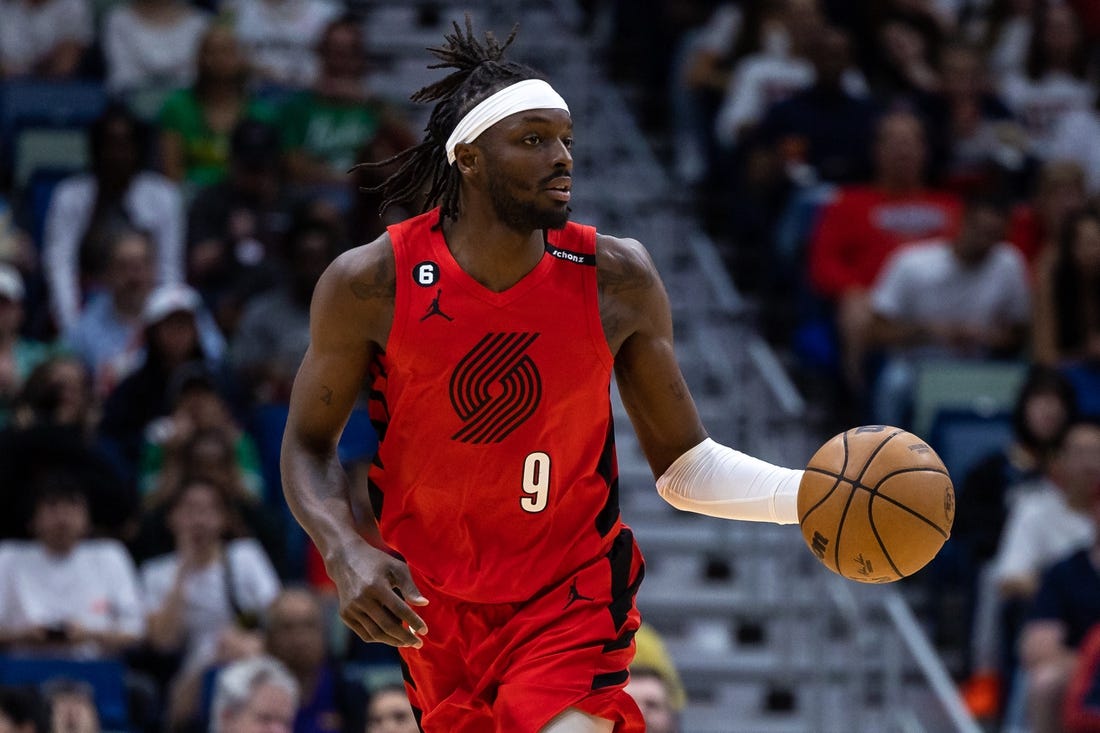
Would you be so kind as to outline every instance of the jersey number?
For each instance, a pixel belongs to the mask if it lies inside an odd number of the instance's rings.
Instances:
[[[520,497],[520,504],[522,509],[530,513],[538,513],[543,511],[547,506],[550,481],[550,458],[545,452],[535,452],[528,455],[525,461],[523,472],[523,490],[528,496]]]

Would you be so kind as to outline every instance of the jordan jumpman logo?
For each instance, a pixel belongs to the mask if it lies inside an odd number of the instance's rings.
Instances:
[[[448,321],[453,321],[454,319],[443,312],[440,307],[441,289],[439,289],[436,296],[431,302],[424,316],[419,320],[422,322],[435,314],[444,318]]]
[[[568,592],[569,594],[567,602],[563,608],[564,611],[569,608],[575,601],[593,601],[594,598],[585,596],[580,594],[577,588],[577,579],[574,578]]]

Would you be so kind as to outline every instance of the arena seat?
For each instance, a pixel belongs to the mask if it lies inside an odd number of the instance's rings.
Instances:
[[[38,686],[52,679],[65,678],[86,682],[92,686],[102,731],[129,731],[129,718],[125,679],[126,671],[122,662],[115,660],[81,660],[14,656],[0,656],[0,685],[13,686]]]

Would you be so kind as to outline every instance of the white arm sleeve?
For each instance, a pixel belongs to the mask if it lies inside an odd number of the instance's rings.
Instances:
[[[779,467],[717,443],[708,438],[680,456],[657,481],[657,489],[662,498],[678,509],[720,518],[788,524],[797,523],[797,495],[804,471]]]

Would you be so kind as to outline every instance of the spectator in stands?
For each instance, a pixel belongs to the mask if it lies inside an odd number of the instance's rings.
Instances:
[[[132,554],[139,562],[171,551],[173,547],[168,529],[168,509],[183,483],[194,480],[202,481],[222,491],[224,501],[231,509],[232,531],[235,535],[256,537],[275,566],[280,569],[285,553],[281,510],[263,503],[248,489],[234,444],[225,428],[210,428],[197,431],[177,449],[166,454],[164,467],[152,492],[146,495],[139,526],[130,544]]]
[[[177,186],[162,175],[143,169],[145,145],[143,126],[124,106],[111,105],[91,127],[89,137],[92,171],[70,177],[60,182],[52,194],[45,221],[43,247],[53,315],[62,333],[73,327],[84,304],[88,285],[99,281],[105,260],[104,236],[122,224],[148,231],[154,244],[157,278],[161,282],[177,282],[182,279],[184,225],[181,194]]]
[[[1100,621],[1100,575],[1094,559],[1099,548],[1094,540],[1093,546],[1080,549],[1053,564],[1043,575],[1020,634],[1020,663],[1026,674],[1026,695],[1028,715],[1032,733],[1061,733],[1064,703],[1068,684],[1078,661],[1078,653],[1089,630]],[[1092,443],[1095,457],[1089,468],[1095,485],[1100,486],[1100,425],[1097,425]],[[1100,502],[1094,502],[1092,513],[1094,522],[1100,521]]]
[[[134,566],[123,545],[112,539],[89,540],[90,520],[87,497],[77,476],[56,470],[34,488],[35,500],[31,526],[33,541],[0,541],[0,639],[7,650],[25,653],[86,658],[116,655],[140,641],[144,632],[141,603]]]
[[[141,581],[148,620],[149,642],[160,652],[181,652],[183,662],[174,684],[169,721],[179,724],[198,714],[202,677],[210,666],[225,664],[260,652],[263,641],[258,627],[268,607],[279,591],[279,581],[269,559],[258,542],[250,538],[231,538],[230,507],[221,488],[201,480],[184,480],[168,504],[167,522],[174,541],[174,551],[141,564]]]
[[[293,678],[281,663],[268,656],[256,656],[236,662],[220,671],[217,677],[210,730],[214,733],[291,733],[298,705],[299,692]]]
[[[1032,31],[1031,15],[1035,0],[992,0],[986,15],[981,44],[990,62],[990,71],[997,82],[1010,75],[1022,73],[1025,68]]]
[[[39,702],[36,696],[30,691],[17,688],[0,687],[0,733],[43,733],[42,728]]]
[[[1016,668],[1017,639],[1023,620],[1038,587],[1042,573],[1057,561],[1095,541],[1092,511],[1096,498],[1095,464],[1100,454],[1100,434],[1095,425],[1078,419],[1067,426],[1056,445],[1043,477],[1036,485],[1020,491],[1010,507],[1004,531],[991,567],[991,581],[999,600],[1000,663],[1003,679],[1012,681]]]
[[[868,70],[875,93],[885,97],[896,96],[918,101],[923,95],[932,94],[939,88],[941,78],[938,66],[940,48],[945,34],[944,24],[930,3],[919,2],[915,3],[902,0],[885,0],[868,6],[871,42],[865,50]]]
[[[320,599],[313,591],[305,588],[287,588],[273,601],[268,609],[265,631],[267,653],[282,662],[296,679],[302,698],[293,733],[319,733],[361,730],[363,726],[363,705],[365,694],[361,687],[352,686],[344,677],[341,667],[331,656],[328,649],[326,618]]]
[[[129,0],[108,10],[104,23],[102,40],[107,72],[106,86],[113,94],[157,90],[166,93],[176,88],[189,85],[195,77],[195,61],[200,41],[210,21],[208,15],[182,0]]]
[[[1019,392],[1013,412],[1013,441],[1002,448],[979,460],[962,480],[952,540],[966,543],[974,561],[983,564],[993,559],[1013,499],[1012,489],[1039,480],[1055,446],[1066,426],[1076,418],[1076,396],[1072,386],[1058,370],[1036,365],[1030,371]]]
[[[365,733],[417,733],[419,726],[403,685],[396,683],[372,689],[367,707],[367,716]],[[647,731],[656,731],[647,727]]]
[[[405,120],[371,94],[366,74],[367,69],[363,27],[353,16],[346,15],[328,24],[318,46],[321,67],[319,76],[312,88],[292,98],[283,110],[282,119],[283,140],[290,181],[295,184],[333,193],[342,209],[349,208],[347,199],[348,171],[356,164],[361,148],[375,138],[395,137],[394,142],[388,146],[399,150],[411,139]]]
[[[168,96],[160,113],[162,163],[165,174],[177,182],[185,182],[194,188],[218,183],[227,176],[229,164],[231,134],[241,120],[252,119],[274,121],[275,111],[272,105],[249,95],[246,87],[247,66],[231,28],[220,23],[207,28],[198,48],[196,78],[193,86],[177,90]],[[267,151],[269,156],[274,156],[275,145]]]
[[[1022,123],[1027,133],[1030,153],[1040,160],[1048,160],[1052,152],[1053,135],[1058,119],[1069,111],[1090,109],[1096,98],[1096,92],[1088,79],[1089,54],[1076,13],[1068,5],[1050,0],[1036,0],[1032,17],[1032,30],[1025,68],[1022,73],[1010,73],[1003,79],[1000,89],[1004,101]]]
[[[1100,432],[1094,423],[1076,420],[1069,424],[1056,444],[1047,469],[1038,487],[1019,496],[1011,506],[995,561],[995,572],[1002,594],[1007,597],[1031,598],[1037,588],[1040,574],[1056,560],[1088,544],[1093,538],[1092,508],[1097,486],[1095,462],[1100,458],[1100,450],[1093,450],[1100,438]]]
[[[1023,128],[1013,120],[1008,109],[993,91],[989,82],[985,61],[977,47],[962,43],[951,43],[942,48],[939,61],[942,81],[932,104],[939,110],[942,120],[940,133],[945,139],[945,159],[942,173],[945,187],[962,192],[987,189],[1013,182],[1022,177],[1026,164],[1025,134]]]
[[[259,501],[267,501],[257,446],[250,435],[238,424],[230,406],[206,368],[198,363],[180,368],[171,387],[172,412],[154,421],[145,432],[141,461],[139,486],[144,495],[163,493],[183,476],[200,468],[181,454],[193,439],[201,433],[218,432],[225,444],[231,446],[236,470],[232,475],[222,477],[241,484],[247,495]]]
[[[817,0],[783,0],[780,18],[788,40],[788,47],[783,54],[759,53],[743,57],[734,69],[721,107],[716,116],[716,138],[723,147],[729,148],[738,144],[748,132],[762,120],[769,107],[812,85],[815,74],[814,67],[808,60],[816,37],[825,21]],[[863,92],[867,89],[861,75],[851,69],[840,69],[841,84],[850,94]]]
[[[1100,151],[1088,142],[1100,138],[1100,95],[1090,108],[1074,109],[1058,117],[1054,125],[1050,154],[1050,161],[1072,161],[1081,166],[1085,179],[1085,187],[1090,197],[1100,196]]]
[[[254,399],[263,402],[284,401],[289,395],[289,389],[309,341],[309,308],[314,288],[322,272],[341,250],[342,240],[329,224],[308,218],[297,223],[285,240],[287,275],[278,288],[258,296],[249,302],[242,316],[238,330],[231,344],[231,359]]]
[[[6,511],[0,512],[0,537],[21,537],[25,535],[35,498],[33,488],[37,479],[60,466],[80,476],[87,499],[92,523],[97,534],[119,537],[136,515],[137,494],[110,455],[99,446],[92,431],[95,419],[94,404],[87,372],[76,358],[56,355],[36,367],[27,380],[16,402],[11,423],[0,435],[0,497]]]
[[[669,686],[664,676],[655,669],[634,664],[630,670],[630,678],[625,689],[638,705],[645,721],[647,733],[678,733],[679,729],[676,712],[672,704]]]
[[[190,208],[187,253],[188,281],[203,294],[204,299],[214,312],[223,333],[232,338],[245,301],[257,291],[271,286],[273,265],[293,218],[293,203],[284,185],[280,158],[271,152],[279,148],[279,132],[275,127],[257,120],[244,119],[234,130],[230,140],[229,174],[225,180],[199,190]]]
[[[10,265],[0,262],[0,427],[6,424],[14,401],[31,371],[49,355],[48,345],[25,338],[21,334],[24,318],[23,304],[25,292],[22,277],[18,270]]]
[[[64,678],[54,678],[43,684],[43,693],[48,711],[50,733],[100,733],[101,728],[99,714],[96,704],[94,688],[87,681]]]
[[[340,5],[322,0],[233,0],[232,5],[236,35],[246,52],[254,81],[262,85],[290,88],[307,88],[317,79],[317,60],[315,52],[327,25],[340,14]]]
[[[1100,729],[1100,685],[1096,684],[1100,676],[1100,623],[1096,623],[1089,630],[1079,647],[1079,651],[1067,686],[1062,719],[1065,733],[1097,733]]]
[[[927,152],[923,125],[913,114],[897,112],[884,116],[878,123],[873,152],[875,179],[870,186],[855,185],[843,188],[823,212],[811,240],[809,254],[809,274],[815,290],[835,308],[835,318],[841,349],[841,365],[848,385],[861,394],[864,388],[864,359],[871,314],[868,292],[890,255],[904,245],[932,238],[953,238],[958,230],[961,206],[955,195],[923,187]]]
[[[142,311],[154,284],[154,264],[153,244],[146,233],[122,225],[105,236],[106,261],[103,279],[104,291],[93,295],[73,326],[62,335],[64,347],[80,358],[92,374],[95,392],[99,398],[105,397],[137,359],[141,349]]]
[[[1002,203],[986,199],[973,199],[968,203],[959,233],[951,240],[941,240],[913,245],[892,255],[871,293],[872,321],[868,338],[872,346],[885,350],[886,360],[875,385],[873,417],[884,425],[908,425],[917,368],[923,360],[951,358],[962,359],[1017,358],[1025,342],[1030,318],[1030,295],[1026,264],[1017,249],[1003,240],[1006,218]]]
[[[1033,200],[1018,204],[1014,209],[1010,226],[1009,239],[1025,255],[1034,273],[1042,261],[1049,258],[1058,248],[1059,239],[1064,230],[1064,224],[1068,216],[1084,206],[1087,194],[1084,173],[1077,161],[1063,160],[1051,160],[1041,166]]]
[[[1076,361],[1100,363],[1100,211],[1090,208],[1070,216],[1065,223],[1057,251],[1054,256],[1041,263],[1036,283],[1035,325],[1033,351],[1035,359],[1045,364],[1058,365]]]
[[[872,138],[877,105],[864,94],[855,94],[844,84],[845,74],[851,67],[850,36],[839,28],[829,27],[820,31],[813,39],[808,54],[814,65],[814,84],[769,108],[760,125],[760,141],[771,149],[793,183],[802,185],[818,181],[849,183],[869,177],[868,140]]]
[[[232,395],[231,378],[221,365],[221,351],[224,347],[214,326],[202,327],[203,322],[209,323],[198,294],[191,288],[179,284],[163,286],[154,291],[147,300],[142,313],[145,347],[144,354],[136,369],[122,380],[105,401],[100,429],[101,435],[118,451],[120,456],[133,470],[138,464],[144,431],[153,420],[169,413],[171,409],[172,388],[180,368],[197,364],[206,367],[225,394]]]
[[[679,180],[689,184],[701,183],[710,172],[708,161],[715,147],[713,118],[728,85],[735,51],[741,44],[741,39],[749,33],[748,23],[758,17],[763,8],[742,9],[739,3],[723,2],[716,4],[711,13],[700,25],[684,33],[679,42],[672,73],[669,103],[675,159],[674,170]]]
[[[94,34],[90,3],[86,0],[7,0],[0,4],[0,78],[27,76],[49,79],[69,78],[76,75]]]

